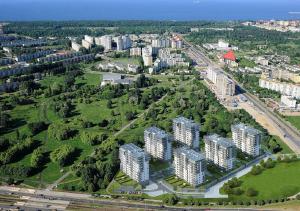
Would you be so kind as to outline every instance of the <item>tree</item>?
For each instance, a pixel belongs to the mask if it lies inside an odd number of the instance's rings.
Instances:
[[[174,194],[170,194],[172,195],[169,195],[163,199],[163,203],[171,205],[173,205],[177,204],[178,200],[179,200],[177,196]]]
[[[28,124],[28,127],[32,134],[33,135],[35,135],[42,131],[47,129],[48,125],[44,122],[42,121],[40,122],[33,122]]]
[[[70,163],[73,157],[73,155],[76,150],[76,148],[72,146],[68,145],[64,144],[66,145],[63,145],[51,152],[50,157],[51,161],[54,162],[58,162],[58,164],[62,167],[63,167]]]
[[[107,104],[107,108],[111,109],[113,104],[112,105],[112,101],[110,100],[108,100]]]
[[[35,150],[33,152],[31,156],[31,166],[35,168],[40,168],[42,164],[43,164],[45,160],[44,151],[40,146],[39,148],[38,148]]]

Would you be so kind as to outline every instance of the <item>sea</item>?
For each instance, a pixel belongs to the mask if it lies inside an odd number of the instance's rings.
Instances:
[[[198,20],[215,20],[219,21],[232,20],[284,19],[300,19],[300,0],[0,0],[0,21],[20,21],[43,20],[170,20],[175,21]]]

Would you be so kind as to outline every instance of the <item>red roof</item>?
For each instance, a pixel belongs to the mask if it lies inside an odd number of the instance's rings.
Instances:
[[[233,51],[232,50],[228,51],[225,55],[224,53],[223,58],[227,60],[236,61],[236,57]]]

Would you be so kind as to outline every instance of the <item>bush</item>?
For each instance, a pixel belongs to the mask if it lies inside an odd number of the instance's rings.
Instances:
[[[66,140],[76,135],[77,131],[70,128],[70,127],[60,123],[58,124],[51,124],[48,129],[48,132],[51,137],[54,138],[59,141],[62,140]]]
[[[48,126],[49,125],[42,121],[40,122],[33,122],[28,124],[28,127],[32,134],[33,135],[35,135],[42,131],[47,129]]]
[[[66,166],[70,161],[71,160],[74,153],[76,149],[73,147],[69,145],[63,145],[61,146],[52,152],[51,151],[50,158],[52,162],[58,162],[61,167]]]
[[[299,193],[296,197],[297,200],[300,200],[300,195]]]
[[[83,131],[80,136],[81,140],[84,144],[87,144],[93,146],[99,144],[101,141],[101,137],[99,137],[99,135],[92,134],[88,132],[84,131]]]
[[[263,170],[261,166],[257,165],[254,165],[251,170],[250,172],[252,175],[256,175],[261,174]]]
[[[35,150],[33,152],[31,156],[31,166],[35,168],[37,168],[42,167],[40,166],[44,163],[45,159],[44,154],[44,150],[40,147]]]
[[[250,197],[257,196],[258,194],[258,193],[255,189],[251,188],[248,188],[246,192],[246,195]]]

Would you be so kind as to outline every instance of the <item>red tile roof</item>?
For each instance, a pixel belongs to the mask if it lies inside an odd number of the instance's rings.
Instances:
[[[236,61],[236,57],[233,51],[232,50],[228,51],[225,55],[224,53],[223,58],[227,60]]]

